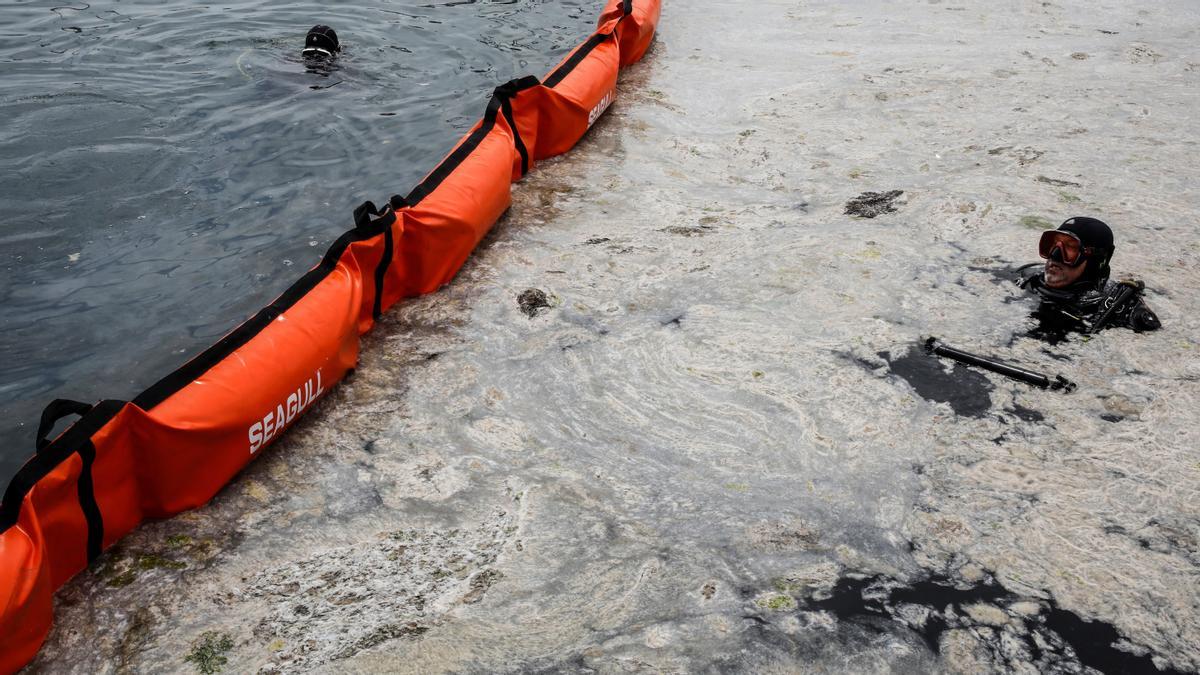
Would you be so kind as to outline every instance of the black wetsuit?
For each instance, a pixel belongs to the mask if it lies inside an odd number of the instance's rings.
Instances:
[[[1133,290],[1108,317],[1100,328],[1127,327],[1139,332],[1156,330],[1161,327],[1161,321],[1142,299],[1140,287],[1127,282],[1113,282],[1106,277],[1093,281],[1082,281],[1061,290],[1046,286],[1041,262],[1019,267],[1017,283],[1020,287],[1039,296],[1042,301],[1033,316],[1039,324],[1031,333],[1038,337],[1062,340],[1067,332],[1089,332],[1093,324],[1105,314],[1125,289]]]

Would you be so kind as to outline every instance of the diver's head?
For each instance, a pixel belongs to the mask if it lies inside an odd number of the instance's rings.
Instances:
[[[1108,225],[1098,219],[1087,217],[1075,217],[1067,220],[1056,230],[1044,231],[1039,244],[1040,256],[1046,259],[1044,275],[1046,285],[1051,288],[1062,289],[1078,283],[1100,284],[1109,277],[1109,265],[1114,249],[1112,232]]]
[[[308,33],[305,40],[305,46],[301,54],[307,58],[333,59],[340,51],[340,44],[336,32],[328,26],[322,25],[315,25]]]

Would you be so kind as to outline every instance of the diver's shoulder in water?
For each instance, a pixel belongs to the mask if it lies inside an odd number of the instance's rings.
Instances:
[[[1140,280],[1127,279],[1117,282],[1109,280],[1105,285],[1104,292],[1098,306],[1106,312],[1112,309],[1113,320],[1108,324],[1115,327],[1127,327],[1137,332],[1153,331],[1161,328],[1162,324],[1158,316],[1146,303],[1143,296],[1145,285]]]

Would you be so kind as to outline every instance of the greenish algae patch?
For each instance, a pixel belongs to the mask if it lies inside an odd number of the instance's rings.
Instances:
[[[136,563],[137,568],[141,570],[164,569],[172,569],[176,570],[183,569],[187,567],[186,563],[176,561],[154,554],[145,554],[138,557]]]
[[[1054,229],[1055,225],[1049,220],[1041,216],[1027,215],[1019,218],[1019,224],[1024,227],[1041,230]]]
[[[157,554],[145,553],[136,554],[128,557],[120,557],[119,553],[114,552],[108,560],[97,573],[108,588],[123,588],[133,583],[142,572],[158,569],[181,570],[189,567],[186,563],[170,559]]]
[[[185,661],[193,664],[199,672],[205,675],[210,675],[220,672],[228,662],[227,654],[233,647],[233,640],[230,635],[216,631],[206,631],[193,645],[192,651],[185,657]]]
[[[791,578],[778,578],[773,583],[774,588],[780,592],[787,593],[801,591],[806,588],[806,584]]]
[[[760,607],[774,611],[783,611],[792,610],[797,607],[797,603],[795,599],[789,595],[780,595],[782,594],[759,599],[757,603]]]
[[[192,538],[189,536],[184,534],[170,535],[166,540],[167,545],[172,548],[180,548],[186,546],[192,542]]]
[[[134,569],[129,569],[110,578],[106,581],[106,585],[111,588],[122,588],[127,586],[137,579],[137,573]]]

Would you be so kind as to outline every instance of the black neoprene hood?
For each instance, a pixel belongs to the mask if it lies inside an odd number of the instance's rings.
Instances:
[[[305,44],[305,52],[309,52],[310,50],[326,52],[331,55],[340,52],[340,43],[336,33],[331,27],[323,25],[316,25],[310,29],[306,37]]]
[[[1099,219],[1083,216],[1079,216],[1068,219],[1062,223],[1058,229],[1075,234],[1085,247],[1091,247],[1097,249],[1096,253],[1088,258],[1083,279],[1090,281],[1098,281],[1109,277],[1109,263],[1115,248],[1112,230],[1108,225]]]

